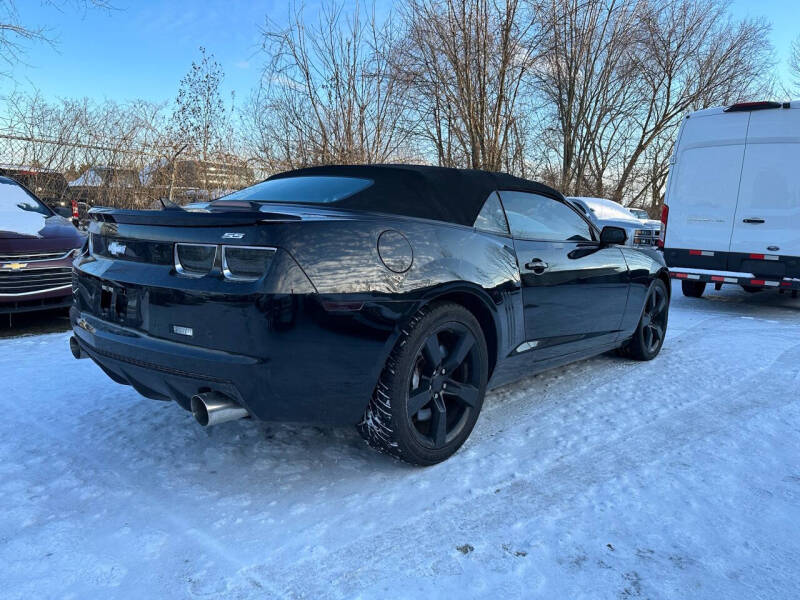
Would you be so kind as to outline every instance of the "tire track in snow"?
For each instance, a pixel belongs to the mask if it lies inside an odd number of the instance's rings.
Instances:
[[[260,579],[287,582],[281,591],[291,597],[311,597],[333,586],[343,597],[358,585],[366,583],[361,576],[370,572],[385,573],[400,564],[399,573],[409,577],[419,573],[434,575],[430,567],[445,553],[463,542],[481,538],[488,531],[497,531],[509,526],[509,514],[528,515],[529,523],[535,521],[535,515],[553,505],[563,504],[565,498],[577,498],[585,490],[660,461],[687,445],[701,442],[726,428],[732,419],[745,418],[748,414],[779,410],[793,402],[786,396],[783,381],[787,376],[798,377],[800,361],[800,343],[786,347],[777,358],[747,375],[733,368],[727,375],[740,374],[726,380],[722,385],[717,381],[700,382],[680,402],[660,411],[643,423],[633,421],[633,426],[615,431],[613,435],[584,440],[582,450],[554,457],[534,457],[536,467],[527,471],[517,471],[511,481],[499,487],[500,493],[480,492],[465,500],[450,500],[432,507],[430,512],[376,536],[362,538],[324,557],[315,558],[312,568],[307,562],[300,563],[290,572],[260,566],[249,573]],[[408,548],[398,547],[397,540],[408,539],[407,531],[425,531],[425,537],[414,539],[413,559],[409,563]],[[667,371],[653,383],[674,384]],[[734,596],[751,597],[756,588],[743,593],[740,587]],[[355,573],[348,565],[368,565]],[[584,414],[580,419],[595,418],[604,416]],[[300,574],[313,571],[314,580]],[[754,387],[760,390],[758,395],[751,394]],[[729,589],[735,593],[738,583]],[[780,365],[779,373],[772,372]]]
[[[233,545],[222,544],[212,535],[198,528],[196,524],[169,507],[163,505],[162,499],[141,486],[136,484],[128,471],[116,468],[109,468],[108,462],[102,462],[93,454],[80,447],[76,447],[64,434],[64,429],[58,429],[45,420],[20,418],[25,414],[18,406],[5,402],[5,407],[9,412],[10,422],[23,422],[39,434],[38,438],[29,438],[25,441],[40,446],[43,440],[47,441],[47,450],[60,458],[70,461],[83,479],[99,487],[125,492],[136,498],[136,502],[125,502],[126,520],[145,523],[158,520],[158,526],[162,528],[166,525],[172,529],[169,537],[179,539],[188,536],[200,547],[222,564],[226,565],[229,572],[236,572],[251,563],[250,558],[238,555],[238,549]],[[259,583],[261,589],[270,589],[269,583]],[[130,597],[139,597],[139,591],[131,590]],[[21,452],[27,452],[24,447],[20,447]],[[26,593],[18,597],[26,597]],[[135,519],[132,515],[139,515]]]

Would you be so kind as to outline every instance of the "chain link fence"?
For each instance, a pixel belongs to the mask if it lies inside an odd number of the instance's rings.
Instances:
[[[73,200],[88,206],[109,206],[119,208],[160,208],[162,200],[171,200],[179,204],[211,200],[264,179],[267,175],[253,160],[230,154],[218,154],[202,159],[166,146],[141,147],[121,141],[100,143],[38,138],[12,131],[0,130],[0,175],[8,176],[22,183],[51,206],[70,206]]]

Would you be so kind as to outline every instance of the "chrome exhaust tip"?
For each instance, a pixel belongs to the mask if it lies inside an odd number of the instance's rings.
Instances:
[[[82,350],[79,343],[74,335],[70,337],[69,342],[70,349],[72,354],[75,359],[82,359],[87,358],[87,354]]]
[[[244,418],[249,416],[248,411],[232,400],[227,396],[219,392],[205,392],[192,396],[191,401],[191,410],[196,420],[201,426],[206,427],[218,424],[225,422]]]

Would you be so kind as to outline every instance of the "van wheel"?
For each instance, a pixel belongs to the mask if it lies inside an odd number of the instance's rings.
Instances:
[[[420,465],[433,465],[448,458],[457,451],[471,433],[482,407],[488,378],[488,351],[480,325],[470,311],[457,304],[447,303],[421,309],[405,328],[388,359],[362,420],[357,427],[363,438],[374,448],[410,463]]]
[[[689,297],[698,298],[702,296],[704,292],[706,286],[706,282],[697,281],[683,280],[681,283],[684,296]]]

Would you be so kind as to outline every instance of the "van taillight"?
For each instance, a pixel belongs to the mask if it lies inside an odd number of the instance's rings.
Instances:
[[[79,212],[78,205],[75,199],[71,200],[72,213],[72,217],[75,219],[79,219]]]
[[[657,247],[664,248],[665,238],[666,231],[669,211],[669,206],[665,204],[662,206],[661,219],[661,226],[659,234],[659,238],[657,242]]]

